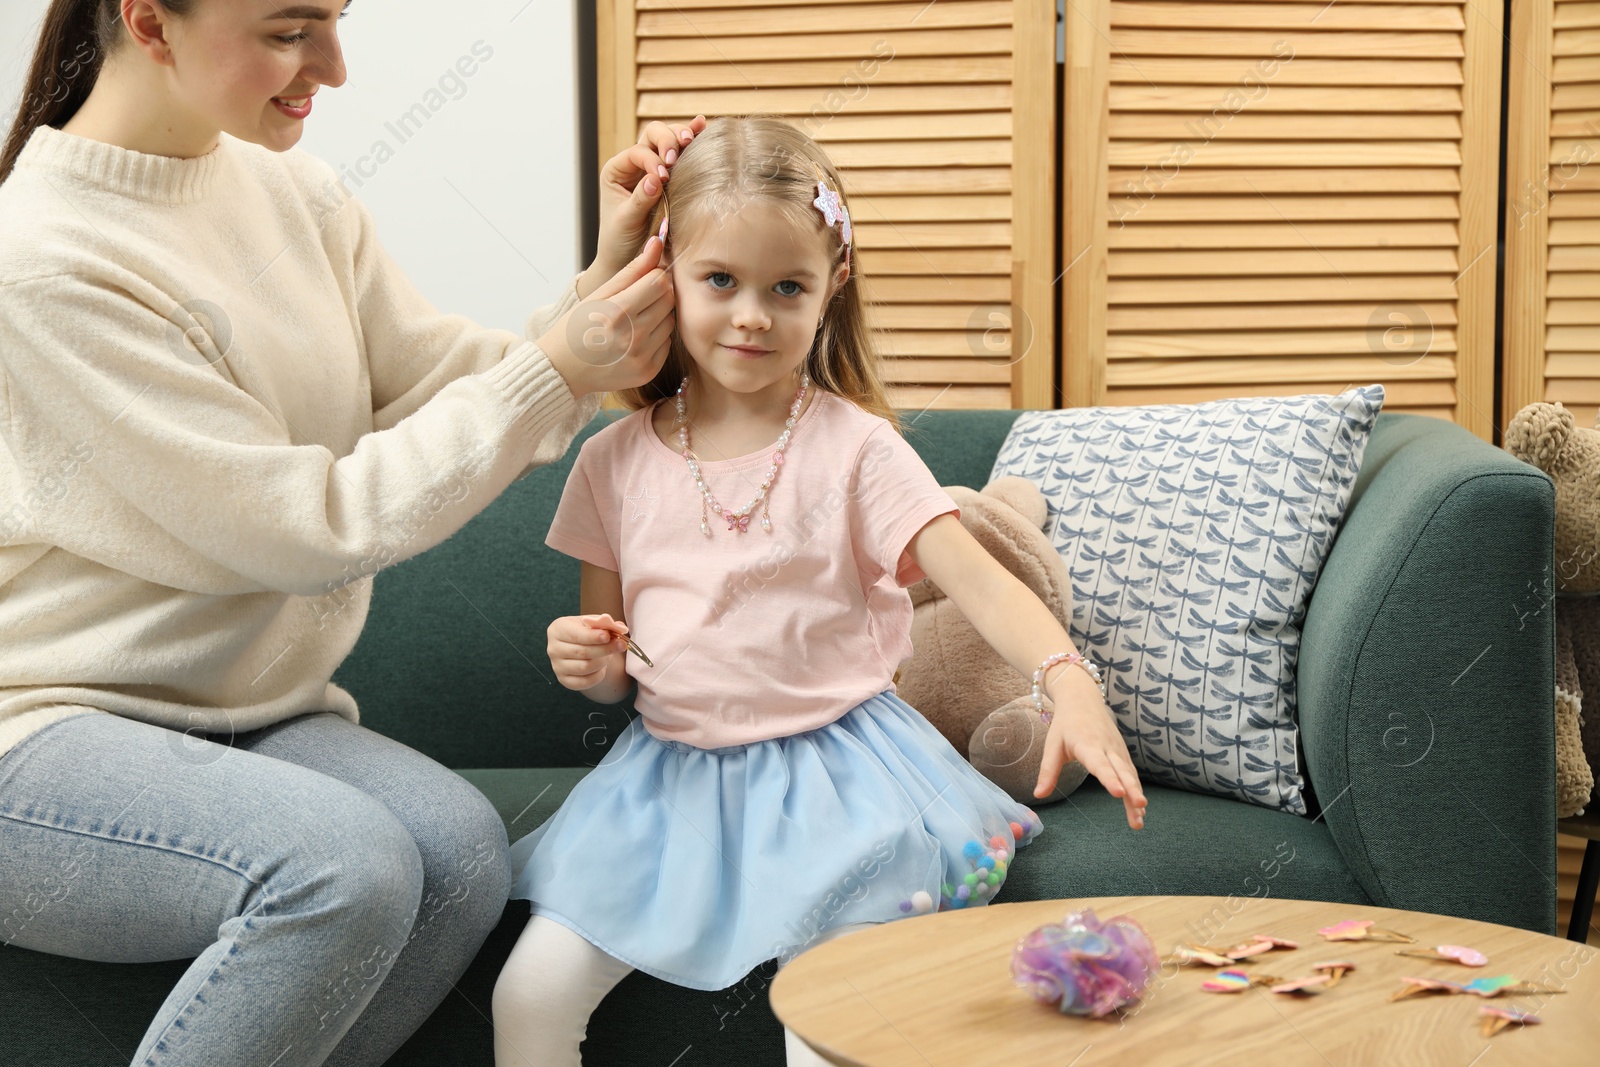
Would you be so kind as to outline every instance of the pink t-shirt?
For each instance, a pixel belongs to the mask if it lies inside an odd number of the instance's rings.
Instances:
[[[729,531],[727,521],[707,508],[710,536],[700,533],[701,497],[683,456],[655,435],[649,409],[634,410],[582,444],[545,543],[563,553],[619,573],[628,632],[655,664],[653,668],[629,651],[625,669],[638,683],[635,707],[652,735],[705,748],[749,743],[817,729],[891,686],[893,673],[911,654],[912,604],[906,587],[925,577],[904,548],[933,517],[960,511],[913,449],[887,421],[820,389],[797,421],[769,497],[771,532],[760,528],[760,506],[751,515],[747,532]],[[699,463],[712,498],[734,511],[754,498],[775,451],[770,447],[737,459]]]

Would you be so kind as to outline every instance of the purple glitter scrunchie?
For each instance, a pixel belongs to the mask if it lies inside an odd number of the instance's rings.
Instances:
[[[1128,916],[1116,916],[1102,923],[1090,908],[1068,914],[1061,924],[1045,924],[1018,940],[1012,956],[1013,979],[1041,1002],[1058,1005],[1063,1014],[1102,1016],[1139,998],[1159,963],[1150,939],[1139,923]]]

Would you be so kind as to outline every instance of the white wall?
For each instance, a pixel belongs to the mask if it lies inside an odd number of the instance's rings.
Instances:
[[[349,73],[345,86],[320,91],[299,146],[347,174],[346,186],[372,208],[384,244],[420,289],[438,308],[520,334],[529,311],[553,299],[580,266],[579,153],[574,0],[479,0],[452,4],[429,0],[357,0],[338,27]],[[47,0],[0,0],[0,113],[7,129],[16,112]],[[400,117],[420,103],[428,115],[418,111],[408,132],[398,130]],[[378,163],[378,142],[385,142],[393,157]]]

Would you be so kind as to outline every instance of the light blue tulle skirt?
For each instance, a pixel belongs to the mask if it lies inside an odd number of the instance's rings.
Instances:
[[[702,990],[725,989],[767,960],[786,962],[827,930],[850,923],[881,922],[916,913],[986,904],[999,892],[1014,853],[1043,829],[1037,815],[980,774],[911,706],[886,689],[819,730],[711,750],[655,738],[636,717],[600,763],[579,782],[554,816],[510,848],[517,880],[511,894],[629,965],[674,984]]]

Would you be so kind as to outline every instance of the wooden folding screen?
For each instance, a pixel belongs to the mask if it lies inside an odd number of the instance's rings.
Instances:
[[[1572,410],[1581,425],[1592,426],[1600,403],[1600,4],[1534,1],[1513,5],[1506,163],[1506,235],[1503,420],[1535,400],[1559,401]]]
[[[1502,426],[1525,405],[1538,400],[1563,402],[1583,427],[1593,425],[1600,406],[1600,3],[1521,1],[1512,5],[1507,131]],[[1559,916],[1563,933],[1570,913],[1585,841],[1575,836],[1559,835]],[[1600,935],[1590,934],[1591,943],[1600,944]]]
[[[600,159],[633,143],[649,120],[762,112],[785,117],[818,141],[841,170],[868,295],[875,303],[896,406],[905,408],[1053,407],[1055,12],[1051,0],[916,0],[907,3],[824,0],[803,5],[774,0],[597,0]]]
[[[1166,2],[1162,0],[1073,0],[1067,6],[1063,125],[1062,378],[1066,405],[1201,401],[1225,396],[1336,391],[1373,380],[1387,386],[1386,408],[1450,417],[1488,439],[1492,433],[1501,13],[1499,4],[1352,2]]]

